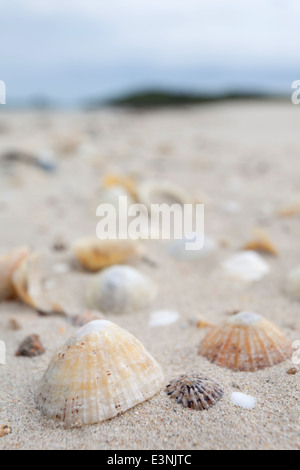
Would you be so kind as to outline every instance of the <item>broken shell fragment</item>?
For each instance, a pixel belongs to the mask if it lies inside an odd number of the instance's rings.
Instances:
[[[141,245],[137,240],[127,239],[108,239],[102,240],[95,238],[83,238],[73,243],[73,250],[76,258],[83,267],[91,271],[98,271],[103,268],[113,265],[122,263],[131,258],[135,258],[141,256],[143,252]]]
[[[215,405],[223,396],[223,388],[216,382],[208,378],[207,378],[194,373],[191,374],[183,375],[177,379],[172,381],[166,388],[165,390],[168,395],[182,405],[183,407],[190,408],[197,410],[202,410],[207,409]]]
[[[23,260],[27,257],[29,253],[29,249],[24,246],[16,249],[4,255],[0,255],[0,300],[6,300],[13,299],[16,295],[16,291],[12,279],[14,271],[16,270]]]
[[[0,425],[0,438],[4,437],[4,436],[9,434],[12,433],[12,430],[10,426],[6,425]]]
[[[276,246],[275,246],[267,232],[261,229],[256,229],[254,232],[254,238],[243,247],[244,250],[249,251],[255,251],[267,253],[276,256],[278,255],[278,251]]]
[[[243,251],[237,254],[236,254],[228,259],[221,264],[226,273],[231,277],[241,281],[250,282],[258,281],[268,274],[270,270],[269,266],[261,256],[257,253],[253,251]]]
[[[12,278],[14,287],[17,294],[18,298],[28,305],[36,309],[37,307],[37,299],[40,295],[41,291],[39,270],[38,263],[39,258],[37,253],[31,253],[22,261],[18,267],[14,272]]]
[[[157,289],[153,282],[136,269],[129,266],[117,265],[105,269],[93,278],[88,287],[86,296],[88,307],[92,309],[96,309],[105,312],[118,313],[134,311],[147,305],[154,299],[157,293]]]
[[[291,356],[291,343],[284,333],[271,322],[256,313],[250,312],[241,312],[221,324],[211,328],[205,336],[200,345],[199,354],[205,357],[212,362],[220,366],[226,367],[236,371],[253,371],[278,364]]]
[[[155,360],[135,337],[114,323],[104,320],[98,320],[85,325],[63,346],[55,354],[37,389],[36,398],[37,407],[46,417],[63,421],[66,426],[80,426],[100,422],[115,416],[150,398],[160,391],[164,379],[162,369]]]
[[[288,275],[286,285],[286,290],[289,295],[296,299],[300,300],[300,266],[291,271]]]

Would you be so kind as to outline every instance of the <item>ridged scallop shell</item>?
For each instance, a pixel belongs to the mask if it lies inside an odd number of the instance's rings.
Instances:
[[[16,291],[12,280],[14,272],[22,262],[29,254],[29,249],[24,246],[16,249],[4,255],[0,255],[0,300],[8,300],[16,297]]]
[[[113,265],[122,263],[131,258],[140,256],[143,251],[140,244],[137,240],[127,239],[111,239],[99,240],[101,239],[87,237],[77,240],[73,245],[74,254],[81,265],[88,270],[93,271],[98,271],[103,268]]]
[[[220,366],[226,367],[236,371],[253,371],[278,364],[291,356],[291,343],[282,331],[271,322],[256,313],[250,312],[241,312],[220,325],[215,326],[210,329],[205,336],[200,345],[199,354],[205,357],[212,362]]]
[[[288,275],[287,279],[286,286],[287,293],[296,299],[300,300],[300,266],[291,271]]]
[[[155,298],[157,291],[156,287],[151,280],[134,268],[129,266],[117,265],[105,269],[95,276],[88,287],[86,296],[88,307],[92,309],[97,309],[105,313],[120,313],[134,311],[145,306]]]
[[[105,320],[97,320],[86,325],[62,347],[58,350],[52,359],[49,366],[38,387],[36,394],[37,407],[46,417],[63,421],[66,426],[80,426],[100,422],[113,417],[152,397],[161,390],[164,379],[162,369],[155,360],[135,337],[115,324]]]
[[[197,410],[201,410],[208,409],[216,404],[223,396],[223,388],[215,381],[195,373],[183,375],[177,379],[172,381],[165,389],[166,393],[172,398],[176,399],[177,403],[180,403],[183,407],[190,408]]]

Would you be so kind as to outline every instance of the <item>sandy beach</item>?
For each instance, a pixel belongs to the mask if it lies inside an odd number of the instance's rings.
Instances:
[[[71,315],[85,310],[85,291],[92,274],[77,267],[70,246],[79,237],[96,234],[96,208],[101,202],[101,181],[106,174],[130,175],[137,181],[163,178],[177,184],[191,195],[191,200],[205,203],[205,235],[216,242],[216,249],[205,257],[192,261],[180,261],[169,255],[165,242],[145,241],[146,258],[131,263],[159,286],[158,296],[149,306],[137,312],[122,314],[106,314],[106,318],[118,324],[136,336],[163,368],[166,383],[184,373],[197,372],[217,380],[225,389],[223,398],[212,408],[201,412],[184,408],[166,395],[164,390],[149,400],[108,421],[80,428],[66,429],[58,422],[46,419],[35,407],[34,391],[56,349],[76,331],[69,319],[62,316],[42,316],[20,301],[0,302],[0,340],[5,341],[7,350],[6,365],[0,365],[0,425],[10,425],[12,433],[0,438],[0,449],[300,449],[299,383],[300,373],[291,376],[286,371],[293,365],[291,359],[272,367],[252,372],[237,372],[214,365],[196,352],[205,331],[195,325],[200,315],[214,324],[223,321],[233,312],[246,310],[259,313],[279,326],[292,341],[300,339],[300,303],[285,292],[286,275],[299,264],[300,216],[280,217],[279,208],[286,207],[300,195],[299,132],[300,119],[299,108],[290,103],[271,102],[236,102],[182,109],[138,112],[108,109],[86,112],[56,111],[0,112],[0,252],[4,253],[15,247],[25,245],[40,253],[43,285],[52,299],[64,302]],[[270,268],[270,273],[258,282],[250,283],[235,281],[224,273],[220,263],[241,250],[252,237],[255,226],[267,231],[278,250],[278,256],[262,255]],[[57,169],[51,172],[32,164],[17,161],[8,163],[1,156],[16,149],[53,158]],[[30,334],[38,334],[46,350],[45,354],[34,358],[14,356],[22,340]],[[149,326],[151,313],[157,310],[173,310],[179,313],[178,322],[164,326]],[[256,408],[248,410],[233,406],[230,396],[236,390],[257,398]],[[13,318],[21,325],[19,330],[12,330],[9,321]],[[54,249],[60,242],[65,249]]]

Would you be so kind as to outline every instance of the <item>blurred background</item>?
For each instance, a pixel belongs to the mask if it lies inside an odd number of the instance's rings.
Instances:
[[[99,104],[135,93],[159,91],[214,96],[229,94],[261,94],[286,96],[291,94],[291,83],[300,76],[299,55],[300,33],[299,25],[300,5],[298,0],[183,0],[112,0],[108,2],[89,0],[74,0],[71,5],[67,0],[40,1],[36,0],[12,0],[1,5],[0,32],[0,79],[5,81],[7,86],[7,106],[49,105],[63,107],[83,106],[94,103]]]

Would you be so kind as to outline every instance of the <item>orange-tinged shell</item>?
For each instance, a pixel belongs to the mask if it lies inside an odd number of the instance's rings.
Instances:
[[[127,239],[111,239],[99,240],[101,239],[87,237],[77,240],[73,245],[73,250],[76,258],[83,267],[90,271],[98,271],[103,268],[113,265],[122,263],[131,258],[140,256],[143,252],[140,244],[137,240]]]
[[[105,320],[97,320],[89,323],[82,328],[63,346],[56,353],[52,359],[48,368],[37,389],[36,398],[37,407],[46,417],[63,421],[66,426],[80,426],[100,422],[113,417],[146,400],[158,393],[162,387],[164,378],[161,367],[135,337],[115,324]]]
[[[278,256],[278,250],[274,243],[272,241],[268,233],[261,229],[258,228],[254,230],[254,238],[246,244],[243,248],[243,250],[249,251],[254,251],[263,252],[276,256]]]
[[[0,256],[0,300],[8,300],[16,297],[16,291],[13,282],[12,278],[14,272],[22,262],[29,254],[29,249],[24,246],[16,249],[4,255]]]
[[[252,312],[241,312],[220,325],[211,328],[205,336],[200,345],[199,354],[205,357],[212,362],[220,366],[226,367],[236,371],[253,371],[278,364],[291,356],[291,343],[282,331],[271,322],[257,314]]]

